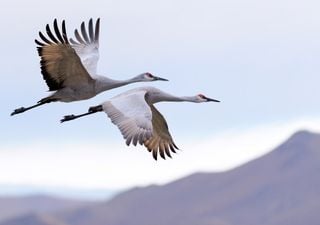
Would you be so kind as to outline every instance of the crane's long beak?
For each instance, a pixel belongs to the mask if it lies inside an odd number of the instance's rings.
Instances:
[[[170,81],[167,79],[163,78],[154,76],[154,80],[165,81]]]
[[[206,97],[207,101],[210,102],[221,102],[218,100]]]

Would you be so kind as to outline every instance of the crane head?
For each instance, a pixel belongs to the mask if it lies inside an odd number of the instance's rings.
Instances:
[[[202,94],[199,94],[196,96],[197,102],[220,102],[220,101],[215,99],[209,98]]]
[[[168,81],[167,79],[155,76],[148,72],[144,73],[138,76],[141,78],[141,81]]]

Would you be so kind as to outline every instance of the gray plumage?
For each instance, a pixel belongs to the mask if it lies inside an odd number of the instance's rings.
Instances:
[[[94,30],[92,18],[88,22],[88,33],[84,23],[82,21],[80,33],[76,28],[75,33],[76,40],[68,39],[64,20],[62,23],[62,32],[60,31],[56,18],[53,24],[54,32],[52,32],[49,25],[46,26],[47,37],[39,31],[39,36],[41,40],[35,40],[40,58],[41,70],[44,79],[49,87],[49,91],[55,91],[50,95],[42,99],[35,105],[28,107],[22,107],[13,111],[12,115],[18,114],[47,103],[59,101],[62,102],[70,102],[89,99],[102,92],[132,83],[139,82],[144,82],[161,80],[166,81],[166,79],[154,76],[149,73],[142,73],[130,79],[124,80],[114,80],[97,74],[97,65],[99,58],[99,45],[100,23],[100,19],[97,19]]]
[[[214,101],[212,102],[220,102],[217,100],[208,98],[201,94],[189,97],[179,97],[171,95],[153,87],[142,87],[133,89],[118,95],[100,105],[90,108],[88,113],[77,115],[69,115],[64,117],[61,122],[72,120],[84,116],[101,111],[105,112],[111,120],[119,129],[128,145],[132,144],[136,146],[138,143],[145,146],[152,154],[155,160],[159,154],[164,160],[166,156],[171,157],[171,152],[175,153],[178,148],[174,142],[165,119],[162,114],[158,111],[154,105],[156,103],[165,101],[172,102],[179,102],[184,101],[197,103]]]

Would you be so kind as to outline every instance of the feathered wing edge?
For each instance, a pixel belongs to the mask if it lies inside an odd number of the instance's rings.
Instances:
[[[156,161],[157,159],[158,153],[164,159],[166,159],[166,155],[167,156],[171,158],[171,152],[175,153],[179,149],[174,142],[169,131],[169,129],[167,123],[165,119],[162,115],[156,108],[156,107],[151,104],[150,103],[150,107],[152,112],[152,117],[153,133],[152,137],[151,137],[145,141],[144,142],[145,147],[147,148],[149,152],[152,152],[153,157]]]
[[[39,56],[41,57],[40,63],[41,67],[41,72],[43,76],[43,78],[46,82],[49,88],[49,91],[52,91],[57,90],[61,88],[62,82],[59,82],[51,77],[49,73],[47,72],[46,67],[47,61],[44,59],[43,54],[43,48],[50,45],[56,45],[60,44],[69,45],[69,43],[66,31],[65,21],[63,19],[62,24],[62,34],[60,31],[58,26],[57,19],[55,19],[53,24],[54,28],[54,32],[53,34],[48,23],[46,26],[46,32],[49,38],[48,38],[41,32],[39,32],[39,36],[41,40],[41,41],[35,39],[35,43],[39,46],[37,48]]]
[[[148,104],[146,100],[146,92],[144,92],[136,98],[131,99],[130,96],[125,97],[126,99],[123,103],[126,101],[131,101],[131,103],[135,100],[139,101],[133,104],[138,107],[145,107],[146,113],[145,115],[143,112],[137,116],[130,117],[125,115],[121,110],[128,110],[128,108],[124,109],[116,107],[112,101],[108,101],[103,104],[103,109],[114,124],[118,127],[128,146],[132,143],[135,147],[139,143],[140,145],[144,145],[152,155],[156,161],[158,157],[158,153],[164,160],[167,156],[171,158],[171,152],[175,153],[178,148],[174,142],[169,132],[168,126],[164,118],[161,114],[152,104]],[[116,99],[113,101],[117,101]]]
[[[85,22],[82,22],[80,27],[81,35],[80,34],[78,30],[79,29],[75,29],[74,33],[76,40],[70,38],[70,41],[72,44],[79,45],[81,44],[88,45],[92,43],[99,43],[100,27],[100,18],[98,18],[95,25],[95,30],[93,27],[93,20],[92,17],[89,21],[88,26],[88,33],[85,24]]]
[[[137,121],[137,118],[133,118],[125,116],[121,111],[113,105],[111,101],[110,101],[103,103],[103,108],[106,113],[111,120],[113,124],[115,124],[119,129],[128,146],[132,143],[135,146],[139,143],[141,146],[145,140],[149,139],[152,135],[152,125],[140,120],[141,121]]]

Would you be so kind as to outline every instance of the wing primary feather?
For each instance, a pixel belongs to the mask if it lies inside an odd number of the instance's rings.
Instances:
[[[145,139],[145,132],[142,128],[141,131],[141,132],[139,136],[139,144],[142,145]]]
[[[81,37],[77,29],[76,29],[74,33],[76,38],[80,43],[85,44],[86,44]]]
[[[153,149],[152,154],[154,159],[157,160],[157,153],[158,149]]]
[[[138,143],[141,145],[143,144],[143,140],[144,138],[145,132],[143,128],[138,128],[138,132],[136,136],[137,142]]]
[[[35,38],[35,43],[40,46],[45,46],[45,44],[41,42],[40,42],[36,39]]]
[[[126,145],[129,146],[131,142],[132,138],[132,136],[128,136],[126,140]]]
[[[94,42],[94,33],[93,26],[93,22],[92,17],[89,21],[89,29],[88,27],[89,31],[90,41],[93,42]]]
[[[100,18],[98,18],[96,22],[95,31],[95,42],[99,43],[100,28]]]
[[[64,39],[64,43],[69,44],[68,37],[67,36],[66,29],[65,20],[63,20],[62,23],[62,34]]]
[[[160,155],[164,160],[165,158],[164,147],[163,142],[161,142],[159,147],[159,151]]]
[[[83,21],[81,24],[81,32],[84,39],[87,44],[89,44],[90,43],[87,33],[85,26],[85,24]]]
[[[168,145],[170,146],[170,150],[174,153],[176,153],[175,149],[173,145]]]
[[[150,152],[152,152],[152,149],[149,147],[147,147],[147,150]]]
[[[142,145],[143,145],[144,134],[141,134],[139,137],[139,144]]]
[[[46,26],[46,31],[48,35],[52,41],[58,44],[59,42],[52,33],[50,29],[50,27],[48,23]]]
[[[134,146],[136,146],[138,142],[138,138],[139,134],[134,134],[132,142]]]
[[[39,35],[41,39],[45,42],[50,45],[53,44],[53,43],[46,38],[42,33],[43,32],[39,32]]]
[[[70,37],[70,42],[75,45],[79,45],[80,43],[75,41],[71,38]]]
[[[164,149],[166,154],[167,154],[168,157],[172,158],[171,153],[170,155],[170,151],[168,147],[168,144],[165,144],[164,148],[166,149]]]
[[[146,148],[147,146],[148,151],[150,151],[151,152],[154,147],[153,148],[155,141],[155,139],[148,139],[145,143]]]
[[[64,42],[63,36],[62,38],[57,22],[57,19],[55,19],[54,22],[54,27],[55,33],[57,37],[61,43],[65,43]]]

